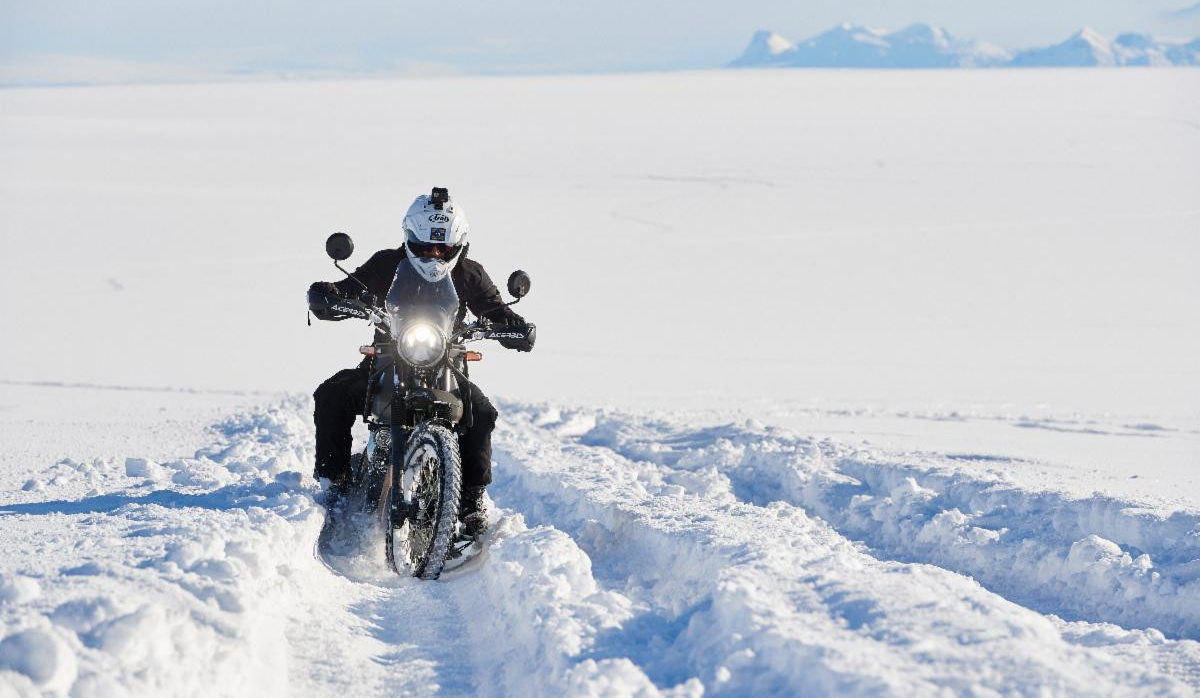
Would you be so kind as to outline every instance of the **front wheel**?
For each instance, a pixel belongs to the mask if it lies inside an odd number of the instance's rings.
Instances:
[[[383,520],[387,561],[392,569],[399,572],[398,560],[406,562],[415,576],[425,579],[435,579],[440,575],[452,542],[457,521],[461,486],[461,462],[457,437],[451,430],[439,424],[425,423],[415,428],[407,439],[401,471],[392,473],[385,483],[385,500],[380,510]]]

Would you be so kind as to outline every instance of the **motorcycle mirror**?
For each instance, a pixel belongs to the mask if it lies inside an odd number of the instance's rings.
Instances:
[[[326,245],[326,251],[329,257],[336,261],[343,261],[347,259],[352,255],[354,248],[353,242],[348,234],[341,232],[336,232],[327,238]]]
[[[508,279],[507,286],[509,293],[516,298],[519,299],[528,294],[531,284],[530,276],[524,271],[518,270],[512,273]]]

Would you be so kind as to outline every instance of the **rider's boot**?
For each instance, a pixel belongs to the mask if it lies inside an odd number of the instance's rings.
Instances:
[[[486,532],[488,526],[487,511],[484,487],[470,487],[463,489],[461,497],[460,517],[463,527],[463,532],[467,537],[476,538]]]
[[[347,474],[342,474],[341,477],[327,479],[324,502],[331,520],[336,520],[341,518],[350,486],[350,479]]]

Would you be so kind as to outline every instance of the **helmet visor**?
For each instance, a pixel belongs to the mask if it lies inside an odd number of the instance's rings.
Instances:
[[[437,259],[449,261],[455,258],[461,250],[461,246],[454,246],[443,243],[435,243],[415,242],[410,240],[405,244],[410,253],[417,257]]]

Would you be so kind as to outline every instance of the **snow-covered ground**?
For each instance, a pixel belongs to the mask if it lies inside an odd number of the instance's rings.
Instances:
[[[774,73],[381,81],[0,91],[0,268],[11,294],[0,320],[0,695],[658,695],[1193,695],[1200,690],[1200,279],[1200,122],[1200,76],[1190,70],[951,73]],[[539,348],[527,356],[490,348],[474,374],[497,400],[495,527],[488,553],[434,584],[389,576],[380,558],[328,562],[313,553],[324,510],[311,477],[310,388],[353,360],[365,329],[355,324],[304,326],[302,292],[313,279],[336,278],[320,251],[328,231],[349,230],[365,255],[397,241],[398,218],[414,193],[448,184],[473,216],[473,253],[500,280],[516,266],[531,272],[535,289],[518,308],[539,325]],[[421,99],[449,91],[457,110],[421,109]]]
[[[364,332],[350,323],[306,328],[301,298],[311,280],[339,278],[322,253],[325,235],[340,228],[356,237],[359,263],[373,250],[398,244],[399,218],[415,194],[444,183],[460,196],[473,221],[472,252],[501,281],[515,267],[531,272],[535,291],[519,308],[544,327],[536,359],[490,351],[485,369],[491,390],[514,398],[719,407],[763,397],[831,408],[1101,416],[1192,429],[1200,420],[1199,238],[1200,74],[1194,71],[1046,71],[963,72],[819,71],[50,89],[0,91],[0,272],[22,300],[0,305],[0,364],[6,379],[225,389],[303,390],[353,360]],[[415,108],[424,95],[453,93],[456,109]]]
[[[1191,695],[1200,682],[1200,576],[1195,568],[1200,511],[1162,516],[1109,498],[1074,500],[987,481],[943,458],[908,459],[798,436],[754,422],[711,426],[600,409],[508,403],[498,436],[495,529],[486,553],[435,584],[391,576],[378,553],[330,567],[313,552],[323,513],[317,488],[304,477],[313,444],[307,399],[275,397],[215,418],[208,394],[22,385],[3,414],[5,431],[56,426],[52,416],[33,416],[27,405],[69,402],[107,428],[108,444],[126,443],[124,457],[90,434],[63,433],[56,460],[24,463],[29,482],[5,494],[0,569],[0,686],[5,695],[336,695],[600,695],[911,695],[922,694]],[[152,407],[176,415],[170,427],[149,428],[142,415],[112,419],[104,411]]]

